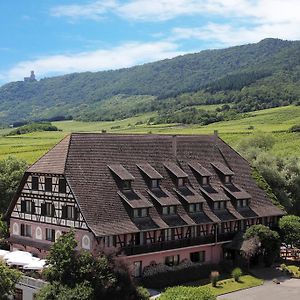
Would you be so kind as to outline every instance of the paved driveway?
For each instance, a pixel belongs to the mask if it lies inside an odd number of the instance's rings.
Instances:
[[[256,287],[245,290],[235,292],[225,295],[219,296],[218,299],[235,300],[300,300],[300,279],[287,279],[280,283],[281,284],[276,284],[271,281],[267,281],[261,286]]]

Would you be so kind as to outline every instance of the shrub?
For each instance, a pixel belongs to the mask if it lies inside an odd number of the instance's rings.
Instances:
[[[158,300],[196,300],[194,299],[201,300],[215,300],[216,296],[213,294],[212,290],[206,287],[187,287],[179,286],[177,287],[169,288],[163,293],[161,295]]]
[[[148,300],[150,298],[150,294],[148,290],[145,288],[140,286],[136,288],[137,295],[139,300]]]
[[[238,282],[239,282],[239,280],[242,275],[243,274],[241,269],[239,268],[235,268],[232,272],[231,274],[235,281]]]
[[[216,287],[219,277],[219,272],[217,271],[212,271],[210,277],[211,283],[213,287]]]
[[[291,132],[300,132],[300,124],[292,126],[289,130]]]
[[[287,268],[286,264],[281,264],[280,267],[281,272],[282,271],[286,271],[287,269]]]
[[[214,265],[195,263],[188,261],[182,261],[179,265],[175,266],[168,266],[164,264],[159,264],[148,266],[144,268],[143,275],[141,280],[144,286],[150,288],[162,288],[166,286],[172,286],[180,284],[185,282],[198,280],[201,279],[208,279],[210,274],[212,270],[218,269],[218,266]]]

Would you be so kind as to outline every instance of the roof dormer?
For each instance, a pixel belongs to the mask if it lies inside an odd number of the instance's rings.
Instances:
[[[119,180],[119,184],[122,190],[131,190],[131,184],[132,182],[135,178],[130,172],[125,169],[123,165],[119,164],[115,164],[111,165],[108,165],[108,168],[117,176],[120,181]]]
[[[196,162],[192,162],[194,163],[189,163],[190,168],[192,169],[195,174],[195,176],[200,184],[203,186],[206,186],[210,184],[210,178],[212,175],[212,173],[208,171],[208,170],[198,163]]]
[[[172,162],[168,162],[164,163],[165,168],[173,175],[173,179],[176,179],[176,183],[177,187],[181,187],[185,186],[187,181],[188,175],[176,164]]]
[[[213,162],[212,165],[216,170],[220,178],[224,184],[230,184],[232,180],[234,173],[231,169],[223,164],[224,163],[218,162]]]
[[[137,164],[137,166],[145,176],[149,187],[150,189],[154,189],[159,188],[161,178],[162,180],[163,178],[164,177],[149,164],[147,163],[143,163],[145,164]]]

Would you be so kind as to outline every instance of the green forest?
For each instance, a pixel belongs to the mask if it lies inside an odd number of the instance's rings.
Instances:
[[[68,119],[87,121],[111,121],[131,117],[140,113],[151,112],[158,112],[158,116],[148,121],[155,124],[179,122],[184,123],[210,124],[216,121],[237,119],[241,113],[299,103],[300,95],[300,41],[285,41],[277,39],[265,39],[258,43],[215,50],[207,50],[130,68],[111,71],[77,73],[55,77],[42,79],[36,82],[25,82],[21,81],[9,83],[0,87],[0,125],[5,126],[12,124],[18,125],[31,121],[56,121]],[[207,111],[200,107],[209,104],[225,104],[219,110]]]

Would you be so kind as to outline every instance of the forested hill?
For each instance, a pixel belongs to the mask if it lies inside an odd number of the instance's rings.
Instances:
[[[125,69],[110,71],[77,73],[50,78],[42,79],[36,82],[12,82],[2,86],[0,90],[0,124],[32,119],[47,119],[72,116],[73,118],[87,120],[103,120],[126,117],[142,111],[149,111],[168,108],[168,103],[178,103],[177,99],[181,94],[188,95],[184,103],[179,99],[181,109],[185,106],[210,102],[234,102],[239,103],[248,99],[250,103],[253,99],[248,94],[242,97],[240,93],[245,93],[245,87],[255,89],[258,93],[255,102],[256,109],[260,101],[265,104],[262,108],[268,106],[268,102],[275,100],[286,101],[290,103],[300,98],[299,84],[300,72],[300,41],[285,41],[277,39],[265,39],[258,43],[217,50],[207,50],[174,58]],[[263,94],[268,94],[267,90],[274,90],[278,95],[266,100]],[[123,113],[114,112],[117,107],[123,109]],[[285,89],[282,93],[282,83]],[[263,92],[261,87],[266,87]]]

